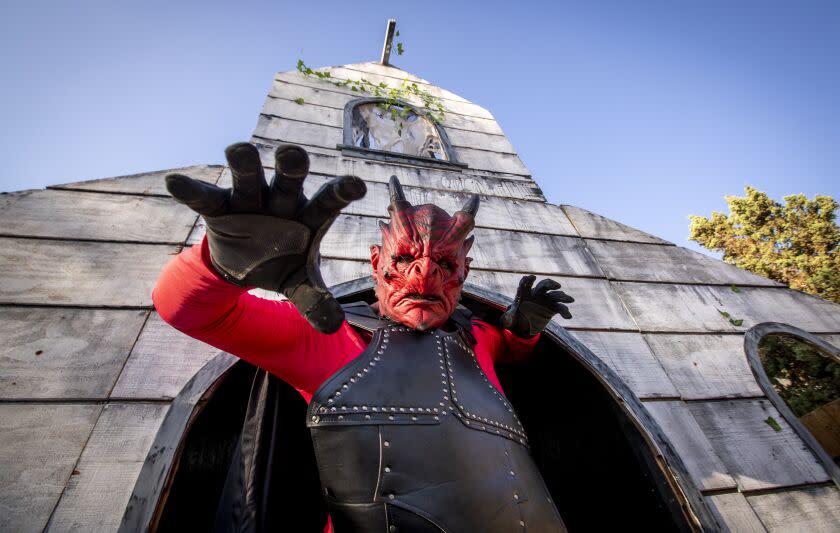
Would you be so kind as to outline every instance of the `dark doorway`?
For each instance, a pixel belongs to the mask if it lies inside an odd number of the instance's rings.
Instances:
[[[649,531],[692,531],[677,497],[643,435],[601,382],[575,357],[548,335],[544,336],[530,361],[497,368],[499,377],[529,436],[534,456],[569,531],[624,530],[637,526]],[[219,513],[238,513],[237,500],[230,497],[243,483],[234,470],[242,460],[242,428],[246,427],[244,438],[263,442],[260,462],[253,470],[266,473],[254,485],[265,492],[259,514],[262,526],[242,530],[322,531],[325,518],[311,445],[304,422],[306,405],[300,395],[290,386],[241,361],[221,376],[213,394],[203,399],[201,409],[184,433],[163,497],[159,496],[152,531],[211,531]],[[462,303],[479,316],[491,322],[498,318],[499,310],[465,294]],[[264,420],[254,426],[255,398],[262,395],[260,417]],[[355,293],[349,300],[373,300],[372,290]],[[257,428],[258,436],[247,436]]]

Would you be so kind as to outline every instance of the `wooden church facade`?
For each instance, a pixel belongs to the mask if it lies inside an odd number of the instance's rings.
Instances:
[[[281,143],[297,143],[308,150],[312,161],[307,194],[335,175],[354,174],[367,181],[368,196],[346,208],[322,242],[322,270],[329,286],[369,275],[369,245],[380,240],[377,221],[386,215],[388,177],[397,175],[412,203],[435,203],[452,213],[472,193],[481,194],[471,275],[474,296],[486,291],[512,296],[523,273],[557,279],[575,300],[572,320],[552,325],[555,336],[605,388],[642,433],[684,506],[692,529],[747,531],[840,529],[840,496],[834,475],[773,405],[751,371],[744,348],[745,332],[763,322],[783,322],[840,346],[840,307],[695,253],[580,208],[549,204],[492,115],[481,107],[395,67],[373,62],[330,68],[333,77],[399,85],[405,77],[443,101],[447,111],[442,126],[451,160],[407,158],[348,144],[345,124],[360,94],[293,71],[276,74],[252,138],[271,168],[273,147]],[[222,375],[233,359],[168,327],[152,309],[150,292],[163,265],[184,247],[199,242],[204,231],[196,215],[167,196],[162,179],[169,171],[81,182],[0,195],[0,384],[0,531],[115,531],[156,460],[162,437],[177,443],[178,432],[164,422],[178,405],[196,406],[210,385],[207,375]],[[230,173],[220,166],[193,166],[178,172],[229,187]],[[593,480],[606,512],[619,494],[610,477]],[[744,320],[738,327],[721,315],[721,310]],[[157,471],[166,477],[171,451]],[[577,405],[557,405],[560,418]],[[182,390],[206,365],[204,377]],[[778,431],[765,422],[770,416],[782,426]]]

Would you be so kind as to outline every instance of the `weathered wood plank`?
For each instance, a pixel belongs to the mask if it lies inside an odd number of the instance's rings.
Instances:
[[[562,236],[537,234],[482,228],[475,228],[475,243],[469,255],[474,258],[472,268],[510,270],[525,269],[529,271],[560,275],[574,275],[601,276],[598,266],[587,252],[580,239]],[[321,241],[321,255],[325,257],[365,261],[370,259],[370,245],[382,243],[381,232],[378,226],[379,219],[367,216],[340,215]],[[204,236],[203,225],[190,236],[189,244],[197,244]]]
[[[0,308],[0,339],[4,340],[0,348],[0,399],[51,398],[106,398],[116,379],[149,312],[142,310],[109,310],[30,308],[8,308]]]
[[[611,241],[593,240],[587,239],[587,245],[607,275],[612,279],[638,281],[748,285],[782,286],[777,282],[751,273],[715,259],[681,247]]]
[[[0,303],[44,305],[49,304],[92,306],[151,306],[150,294],[160,270],[178,248],[168,245],[106,243],[0,238],[0,293]]]
[[[368,182],[387,183],[392,175],[396,175],[403,186],[414,186],[432,189],[474,193],[527,200],[545,201],[540,189],[531,179],[518,176],[484,172],[471,169],[457,171],[408,165],[389,164],[370,159],[351,157],[339,157],[338,152],[319,149],[313,151],[308,147],[311,172],[329,176],[356,175]],[[271,169],[266,175],[272,175],[274,164],[274,146],[263,142],[257,143],[264,167]],[[226,172],[219,181],[225,180]]]
[[[645,407],[651,414],[663,430],[684,462],[692,479],[701,490],[710,490],[731,489],[737,487],[734,479],[729,473],[698,425],[685,403],[681,401],[656,401],[644,403]]]
[[[168,195],[164,181],[166,175],[172,173],[180,173],[199,180],[215,183],[224,167],[220,165],[197,165],[186,167],[155,171],[138,174],[75,182],[47,187],[51,189],[67,189],[151,195]]]
[[[541,202],[518,201],[514,200],[482,195],[480,207],[476,219],[476,227],[526,231],[568,236],[575,235],[574,229],[562,211],[558,207]],[[461,209],[473,193],[435,190],[417,187],[403,186],[407,199],[414,205],[432,203],[451,213]],[[385,183],[367,183],[367,193],[365,197],[353,202],[341,211],[345,214],[383,217],[387,215],[387,207],[390,202],[388,188]],[[309,198],[323,185],[334,178],[327,176],[311,175],[304,181],[304,192]],[[229,186],[229,172],[222,178],[226,182],[225,186]],[[266,168],[266,176],[272,175]]]
[[[613,220],[580,208],[568,205],[561,206],[577,229],[581,237],[597,239],[609,239],[621,241],[638,242],[660,244],[672,244],[661,239],[630,227]]]
[[[445,89],[443,89],[431,82],[392,65],[383,65],[377,62],[355,63],[354,64],[340,65],[341,69],[351,72],[357,72],[364,75],[372,74],[389,78],[396,84],[400,84],[406,79],[410,82],[416,83],[422,88],[425,86],[435,87],[447,93],[447,98],[454,100],[466,102],[469,101],[462,97]]]
[[[349,89],[339,87],[329,82],[312,77],[306,77],[296,72],[282,72],[275,75],[275,80],[323,90],[321,92],[334,92],[357,98],[371,95],[367,93],[355,92]],[[430,94],[441,98],[443,106],[447,112],[493,120],[492,114],[480,106],[466,101],[460,101],[443,96],[444,91],[428,85],[427,89]],[[375,74],[364,77],[374,83],[384,82],[396,87],[394,81]],[[335,71],[336,79],[348,79],[343,76],[355,77],[357,74],[346,71]]]
[[[363,78],[376,84],[385,83],[391,87],[398,87],[402,84],[404,77],[389,75],[383,75],[363,67],[346,68],[345,66],[334,66],[326,68],[334,78],[341,79],[359,79]],[[452,92],[427,82],[417,80],[412,82],[417,84],[418,88],[448,103],[471,104],[471,102]],[[485,113],[489,115],[489,112],[479,107]]]
[[[693,402],[688,404],[692,414],[724,464],[737,481],[741,491],[760,490],[827,481],[829,476],[810,451],[768,400],[731,400],[729,401]],[[777,432],[765,421],[773,418],[782,428]]]
[[[169,405],[157,404],[131,404],[109,403],[105,407],[79,460],[77,468],[78,474],[72,476],[49,524],[47,531],[116,531],[119,525],[140,471]]]
[[[343,143],[343,132],[341,128],[334,127],[273,117],[268,115],[260,115],[253,134],[256,138],[285,143],[290,143],[326,149],[334,149]],[[515,153],[504,153],[462,146],[453,146],[452,151],[455,159],[459,162],[467,164],[470,168],[517,175],[522,176],[530,176],[529,171]]]
[[[274,118],[299,121],[341,129],[344,127],[344,110],[333,107],[322,106],[305,100],[301,105],[293,100],[269,96],[264,103],[262,114]],[[517,153],[510,142],[504,135],[496,133],[490,134],[483,131],[458,128],[450,125],[454,120],[446,120],[442,125],[451,144],[457,147],[461,146],[507,153]],[[457,116],[461,119],[456,121],[460,126],[471,126],[466,122],[479,120],[486,122],[486,119],[474,119],[470,117]],[[348,102],[353,99],[347,98]]]
[[[684,399],[730,398],[764,396],[763,391],[756,382],[749,367],[744,351],[742,335],[684,335],[648,334],[644,336],[657,358]]]
[[[611,330],[636,330],[636,326],[626,312],[620,300],[607,282],[599,279],[553,276],[551,277],[562,284],[564,292],[574,297],[576,301],[569,305],[573,318],[569,320],[555,317],[559,324],[566,328],[602,329]],[[480,270],[472,270],[467,281],[512,298],[514,297],[521,277],[527,273],[509,273]]]
[[[832,533],[840,530],[840,491],[835,487],[831,486],[802,488],[763,495],[746,496],[747,500],[769,532],[785,532]]]
[[[220,350],[190,337],[176,330],[164,322],[156,312],[152,312],[129,357],[111,395],[112,398],[151,399],[172,399],[178,394],[189,379],[205,364],[218,354]]]
[[[99,405],[39,404],[16,403],[12,404],[0,404],[0,419],[3,423],[0,436],[0,531],[39,532],[43,530],[69,478],[96,421],[101,409]]]
[[[640,398],[675,397],[679,394],[660,364],[656,359],[642,337],[640,333],[579,331],[575,331],[573,334],[621,377],[633,392]],[[578,302],[569,306],[574,309]]]
[[[719,332],[744,331],[761,322],[779,322],[786,323],[810,332],[840,332],[840,306],[798,291],[783,288],[743,287],[736,293],[728,287],[714,286],[657,284],[628,282],[611,282],[643,331],[699,332],[704,331]],[[733,320],[743,320],[740,326],[736,326],[720,313],[727,312]]]
[[[735,533],[764,533],[766,530],[743,495],[739,493],[728,493],[709,496],[705,498],[710,507],[717,515],[723,525],[728,528],[728,531]]]
[[[364,93],[349,93],[332,91],[329,86],[318,88],[291,83],[284,81],[274,80],[268,94],[268,99],[284,100],[293,103],[300,98],[304,100],[303,109],[308,105],[314,107],[313,112],[317,114],[317,109],[328,108],[343,111],[349,101],[363,97],[372,96]],[[457,129],[496,135],[505,135],[497,122],[493,119],[460,114],[448,108],[441,125],[448,130]],[[265,109],[271,108],[267,99]],[[264,111],[268,114],[286,115]]]
[[[182,243],[187,237],[197,217],[193,212],[181,209],[175,201],[169,198],[60,190],[33,190],[0,195],[0,233],[7,236],[27,236],[57,238],[170,243]]]

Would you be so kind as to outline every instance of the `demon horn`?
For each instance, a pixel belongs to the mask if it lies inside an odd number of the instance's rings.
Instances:
[[[474,219],[477,213],[480,203],[480,198],[477,194],[473,194],[465,203],[461,210],[463,212],[469,215]]]
[[[412,205],[406,199],[402,186],[395,175],[392,175],[389,180],[389,185],[388,183],[391,205],[400,207]]]

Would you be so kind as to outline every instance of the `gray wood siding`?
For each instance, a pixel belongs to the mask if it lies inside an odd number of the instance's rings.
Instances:
[[[655,401],[645,403],[645,407],[652,415],[676,449],[677,453],[683,460],[692,478],[701,490],[710,490],[733,489],[737,486],[735,480],[729,473],[684,402],[680,401]]]
[[[53,304],[83,306],[150,306],[152,289],[162,267],[177,250],[176,246],[164,245],[132,244],[0,238],[0,276],[3,280],[0,290],[0,303],[25,304]]]
[[[629,310],[643,331],[694,332],[742,332],[759,323],[768,321],[783,322],[811,332],[830,332],[837,333],[840,329],[840,306],[800,292],[781,288],[741,288],[737,294],[728,287],[714,286],[673,285],[623,282],[611,282]],[[741,326],[732,325],[729,320],[721,315],[720,310],[729,313],[732,318],[744,320]]]
[[[587,245],[605,272],[611,279],[641,281],[687,283],[781,286],[781,284],[687,249],[673,246],[594,240],[587,240]]]
[[[186,383],[205,364],[218,354],[220,350],[190,337],[176,330],[164,322],[156,312],[152,312],[125,365],[111,394],[111,398],[150,399],[170,399],[175,397]]]
[[[752,491],[827,481],[829,477],[814,456],[771,404],[765,400],[729,400],[731,401],[689,402],[689,409],[729,472],[735,477],[741,491]],[[781,427],[781,431],[776,431],[765,421],[771,416]]]
[[[148,311],[132,310],[61,309],[49,308],[7,308],[0,308],[0,339],[4,340],[0,348],[0,400],[76,398],[103,399],[107,397],[146,319]]]
[[[660,364],[654,356],[641,334],[637,333],[623,332],[574,331],[573,334],[615,372],[619,375],[635,394],[641,398],[677,397],[679,394]],[[574,314],[579,303],[585,303],[578,301],[570,306]]]
[[[769,532],[786,532],[833,533],[837,531],[840,523],[840,491],[833,486],[797,489],[769,494],[746,496],[747,500]]]
[[[11,404],[0,404],[0,419],[3,423],[0,436],[0,530],[12,532],[39,532],[43,530],[66,484],[71,477],[75,465],[101,410],[100,405],[35,404],[15,403]]]
[[[741,335],[726,335],[646,334],[645,338],[683,399],[696,399],[764,396],[763,392],[755,380],[747,362]]]
[[[175,201],[169,198],[60,190],[34,190],[0,195],[0,232],[7,236],[26,236],[73,239],[174,243],[184,242],[197,218],[196,214],[185,208],[179,210]]]
[[[146,195],[169,196],[165,188],[164,177],[171,173],[179,173],[197,179],[211,183],[216,183],[223,168],[221,165],[198,165],[186,167],[155,171],[131,175],[68,183],[49,187],[49,189],[65,189]]]
[[[723,524],[733,533],[764,533],[766,530],[750,505],[742,494],[738,493],[728,493],[724,494],[719,494],[706,497],[707,502],[720,519]]]
[[[96,531],[116,531],[119,525],[143,463],[146,458],[154,438],[168,409],[168,405],[156,404],[128,404],[110,403],[105,406],[76,467],[78,474],[72,476],[49,524],[48,531],[76,531],[82,533]]]
[[[672,244],[666,241],[602,216],[574,206],[562,205],[562,207],[582,237],[599,239],[660,244]]]

